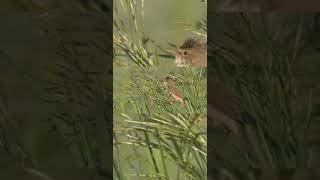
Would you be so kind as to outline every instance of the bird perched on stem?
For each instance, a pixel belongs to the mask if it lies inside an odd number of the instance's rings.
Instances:
[[[175,80],[174,79],[170,77],[166,77],[166,78],[164,82],[165,85],[169,92],[171,96],[174,100],[179,102],[184,106],[186,106],[186,102],[181,91],[178,87]]]
[[[226,88],[224,83],[217,78],[216,74],[208,74],[207,82],[208,86],[208,113],[207,117],[201,118],[208,126],[208,128],[222,128],[226,129],[238,138],[249,150],[253,151],[252,149],[253,147],[249,141],[248,136],[246,131],[246,127],[247,123],[243,117],[240,108],[234,98],[231,92]],[[189,38],[178,48],[174,52],[175,58],[175,62],[178,67],[207,67],[207,44],[199,39]],[[182,95],[181,91],[177,87],[175,81],[171,78],[166,78],[165,82],[172,96],[178,101],[185,105],[185,102]]]

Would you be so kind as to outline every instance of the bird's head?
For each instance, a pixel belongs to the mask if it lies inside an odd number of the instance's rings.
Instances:
[[[194,38],[190,38],[186,40],[185,40],[183,44],[180,47],[173,50],[171,52],[175,57],[175,64],[179,67],[187,67],[193,64],[192,62],[198,59],[199,58],[203,58],[207,56],[206,53],[206,43],[203,42],[199,39]]]

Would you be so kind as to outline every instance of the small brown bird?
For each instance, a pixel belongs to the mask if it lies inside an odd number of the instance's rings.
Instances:
[[[179,102],[183,105],[185,106],[186,105],[185,98],[184,100],[183,95],[181,91],[178,87],[175,80],[173,78],[169,77],[167,77],[164,82],[165,85],[169,91],[169,92],[171,96],[174,100]]]
[[[212,74],[207,74],[210,76],[207,78],[208,90],[208,100],[207,98],[208,106],[208,118],[201,118],[200,122],[207,123],[208,128],[220,127],[226,129],[234,135],[241,139],[243,143],[248,146],[251,146],[249,142],[247,137],[245,128],[247,123],[243,117],[240,108],[234,98],[231,92],[225,87],[224,83],[219,80],[216,75]],[[176,59],[175,63],[179,66],[200,67],[207,67],[207,45],[198,39],[191,38],[186,40],[183,44],[175,53]],[[178,101],[185,104],[181,93],[177,87],[173,79],[167,78],[166,81],[169,88],[173,97]]]
[[[253,148],[248,139],[246,131],[246,125],[247,123],[243,117],[240,108],[232,95],[232,93],[228,91],[224,84],[213,74],[208,74],[209,76],[207,80],[208,88],[208,100],[207,98],[208,106],[208,118],[200,118],[200,122],[207,123],[208,128],[225,128],[239,139],[249,150],[254,151]],[[178,67],[207,67],[207,44],[198,39],[190,38],[184,42],[182,46],[175,51],[174,52],[176,60],[175,61]],[[173,79],[168,77],[165,82],[165,83],[169,90],[171,95],[175,100],[180,102],[185,106],[185,101],[183,98],[181,91],[177,88],[176,83]]]
[[[175,56],[175,64],[179,67],[207,67],[207,44],[200,39],[192,38],[188,38],[190,39],[185,40],[183,44],[180,47],[173,51],[173,53]]]

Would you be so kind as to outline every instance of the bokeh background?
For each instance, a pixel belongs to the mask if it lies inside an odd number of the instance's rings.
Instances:
[[[197,23],[207,16],[207,8],[205,3],[200,3],[199,4],[200,0],[177,0],[173,1],[167,0],[160,1],[154,0],[145,1],[145,20],[143,28],[144,28],[146,34],[156,41],[161,47],[165,48],[169,48],[168,42],[173,43],[179,45],[188,37],[194,35],[191,31]]]

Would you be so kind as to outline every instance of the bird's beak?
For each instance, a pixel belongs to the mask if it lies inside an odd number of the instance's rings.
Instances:
[[[178,54],[178,50],[176,49],[174,50],[167,50],[167,52],[173,55],[177,55]]]
[[[169,50],[168,52],[175,56],[180,55],[181,57],[182,53],[180,49],[175,49],[173,50]]]
[[[169,46],[170,46],[174,48],[177,48],[177,46],[173,44],[169,43],[168,42]]]

